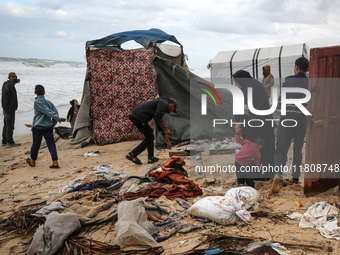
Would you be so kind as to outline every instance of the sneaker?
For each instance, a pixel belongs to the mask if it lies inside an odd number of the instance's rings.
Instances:
[[[21,144],[17,143],[7,143],[7,146],[10,147],[14,147],[21,146]]]

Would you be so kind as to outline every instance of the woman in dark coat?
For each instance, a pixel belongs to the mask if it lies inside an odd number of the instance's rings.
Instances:
[[[248,110],[249,116],[235,116],[235,121],[243,121],[243,119],[246,119],[246,125],[244,128],[242,125],[242,134],[243,138],[252,141],[255,137],[259,137],[265,140],[265,147],[261,150],[261,166],[274,166],[275,138],[274,133],[274,129],[273,125],[271,121],[266,121],[266,119],[273,119],[272,115],[264,115],[266,116],[257,115]],[[233,76],[235,83],[243,92],[245,101],[244,104],[247,105],[248,99],[248,88],[252,88],[253,93],[252,97],[253,103],[254,108],[258,110],[265,110],[270,109],[270,107],[268,99],[268,95],[263,85],[258,81],[251,77],[249,73],[243,70],[238,70]],[[251,127],[247,125],[247,122],[252,119],[259,119],[263,121],[264,125],[261,127]],[[259,176],[258,174],[256,179],[264,179],[271,178],[273,174]],[[260,126],[261,123],[253,121],[252,125]]]

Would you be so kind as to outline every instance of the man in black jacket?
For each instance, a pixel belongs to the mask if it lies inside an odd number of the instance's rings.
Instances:
[[[17,93],[16,91],[15,84],[20,82],[20,79],[17,79],[17,75],[12,71],[8,76],[8,80],[3,83],[2,90],[2,104],[4,119],[4,123],[2,135],[2,145],[12,146],[16,146],[21,145],[14,142],[13,138],[13,134],[15,121],[15,112],[18,107]]]
[[[166,128],[162,120],[165,113],[169,113],[173,112],[177,113],[177,101],[171,98],[169,99],[162,97],[143,103],[135,107],[130,111],[129,118],[132,122],[145,137],[143,141],[126,156],[126,158],[138,165],[143,163],[136,157],[146,149],[148,149],[148,163],[153,163],[158,161],[159,159],[154,156],[154,140],[153,129],[149,126],[148,122],[152,119],[154,119],[157,127],[163,136],[167,144],[167,149],[172,149],[172,145],[169,140],[167,135],[173,134],[172,132]]]
[[[285,120],[286,120],[287,125],[297,125],[293,127],[286,127],[279,125],[277,135],[277,139],[275,155],[275,166],[285,166],[287,159],[287,155],[292,139],[294,140],[292,174],[293,182],[298,183],[300,175],[300,169],[302,161],[302,150],[306,133],[306,116],[295,104],[289,105],[288,103],[286,110],[286,115],[280,117],[280,123]],[[281,87],[287,87],[308,89],[308,77],[305,75],[309,68],[309,62],[305,57],[300,57],[295,61],[294,74],[296,75],[286,77],[285,81]],[[272,193],[279,193],[280,176],[279,175],[275,175],[272,188]],[[297,99],[302,98],[306,95],[299,93],[287,93],[287,99]],[[295,123],[289,123],[288,119],[294,120]],[[307,104],[302,104],[306,107],[307,107]]]

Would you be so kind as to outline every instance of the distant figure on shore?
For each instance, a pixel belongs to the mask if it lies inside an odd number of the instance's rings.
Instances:
[[[37,96],[34,102],[34,115],[33,122],[32,126],[33,142],[31,149],[31,157],[26,159],[26,163],[33,167],[34,167],[37,159],[42,139],[44,137],[53,162],[50,168],[59,168],[57,152],[53,134],[53,129],[57,122],[65,122],[67,118],[60,118],[57,110],[53,103],[45,99],[45,88],[41,85],[35,85],[35,93]]]
[[[71,106],[68,112],[67,117],[67,121],[70,122],[72,130],[73,130],[74,126],[78,113],[80,106],[77,100],[75,99],[74,99],[70,101]]]
[[[270,65],[266,65],[262,67],[263,73],[263,78],[262,83],[265,88],[265,89],[267,93],[269,98],[271,95],[271,88],[274,84],[274,77],[271,73],[271,69]]]
[[[143,141],[139,145],[126,155],[126,158],[136,164],[141,165],[142,163],[137,156],[143,152],[146,148],[148,151],[148,163],[153,163],[158,161],[159,159],[154,156],[154,138],[153,129],[149,126],[148,122],[153,119],[154,119],[157,126],[167,144],[167,149],[172,149],[172,145],[167,135],[173,134],[169,129],[167,129],[162,120],[165,113],[169,113],[173,112],[177,113],[177,101],[171,98],[169,99],[162,97],[145,102],[132,108],[129,115],[129,118],[132,122],[145,137]]]
[[[14,72],[10,72],[8,76],[8,80],[3,83],[2,90],[2,101],[1,99],[2,104],[4,119],[4,124],[2,134],[2,146],[20,146],[20,144],[14,142],[13,137],[13,133],[15,125],[15,111],[17,110],[18,106],[17,94],[15,86],[16,83],[20,83],[20,78],[19,80]]]

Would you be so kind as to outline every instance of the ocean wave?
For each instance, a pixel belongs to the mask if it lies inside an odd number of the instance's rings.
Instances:
[[[45,68],[54,68],[52,67],[59,68],[78,68],[85,67],[87,62],[73,61],[50,60],[46,59],[39,59],[27,58],[29,59],[23,58],[12,58],[0,57],[0,67],[3,63],[3,65],[12,65],[16,66],[20,65],[28,67]]]
[[[34,91],[35,85],[40,84],[45,87],[46,94],[46,98],[54,103],[57,107],[68,105],[72,99],[76,99],[80,102],[82,95],[83,84],[86,72],[86,63],[70,61],[62,61],[39,59],[7,58],[0,57],[0,80],[1,84],[8,79],[8,74],[11,72],[15,72],[21,81],[16,86],[18,98],[18,112],[24,113],[33,111],[33,107],[35,96]]]

